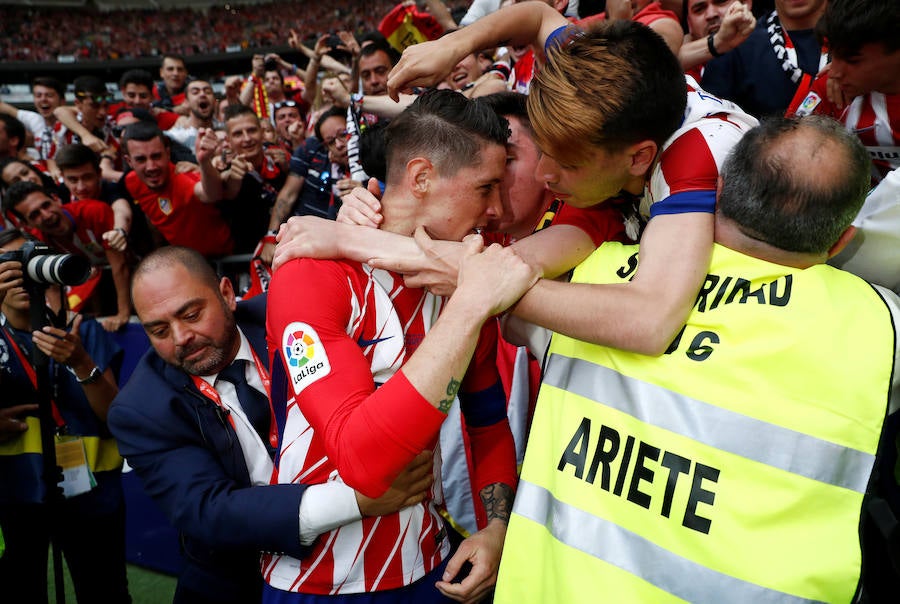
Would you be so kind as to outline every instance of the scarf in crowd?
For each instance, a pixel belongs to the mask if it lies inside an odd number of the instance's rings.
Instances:
[[[799,66],[797,52],[788,34],[781,26],[777,11],[773,10],[767,20],[767,30],[772,48],[784,71],[790,78],[793,83],[798,84],[805,75],[811,79],[817,74],[805,74]],[[826,66],[828,54],[826,49],[823,45],[819,63],[818,72]]]

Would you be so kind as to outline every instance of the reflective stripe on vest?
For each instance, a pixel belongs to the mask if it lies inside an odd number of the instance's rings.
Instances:
[[[92,471],[97,472],[121,469],[123,461],[118,451],[116,441],[112,438],[102,438],[95,436],[81,436],[85,449],[88,465]],[[25,420],[29,429],[20,436],[5,442],[0,442],[0,456],[8,456],[28,454],[42,454],[39,419],[34,417],[26,417]]]
[[[829,484],[865,493],[870,470],[874,462],[874,455],[839,445],[743,415],[675,393],[650,383],[629,378],[611,369],[579,359],[554,354],[549,360],[543,383],[609,406],[644,422],[688,437],[698,442],[777,468]]]
[[[566,545],[637,575],[644,571],[647,582],[690,602],[722,602],[722,594],[728,594],[727,602],[766,602],[802,603],[815,601],[778,592],[722,574],[661,548],[652,542],[609,521],[592,515],[556,499],[548,490],[520,479],[514,513],[546,527],[555,539]],[[647,560],[655,560],[654,565],[645,565]],[[614,548],[603,544],[617,544]],[[562,598],[555,601],[572,601]]]
[[[685,328],[662,357],[653,359],[554,335],[504,550],[495,602],[748,602],[851,601],[858,583],[861,563],[858,529],[864,493],[869,480],[892,381],[896,339],[889,310],[877,292],[858,278],[823,265],[800,271],[755,260],[716,245],[709,274]],[[607,243],[576,270],[574,280],[601,283],[626,281],[636,269],[636,249]]]

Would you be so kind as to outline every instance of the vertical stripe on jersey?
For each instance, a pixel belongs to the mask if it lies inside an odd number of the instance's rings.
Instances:
[[[443,501],[440,479],[441,461],[439,445],[434,447],[434,482],[429,500],[387,516],[363,519],[331,531],[317,541],[311,554],[302,561],[283,555],[264,555],[262,563],[264,579],[276,589],[323,594],[346,594],[398,588],[410,584],[435,568],[449,553],[448,539],[441,539],[443,523],[436,509]],[[376,385],[384,382],[396,373],[413,352],[436,318],[442,300],[422,290],[406,288],[400,276],[381,270],[363,266],[361,271],[347,274],[350,311],[345,333],[356,342],[370,342],[359,349],[368,361]],[[293,437],[283,442],[275,475],[279,483],[315,484],[341,479],[334,465],[327,457],[324,445],[301,411],[294,397],[288,400],[284,433]]]

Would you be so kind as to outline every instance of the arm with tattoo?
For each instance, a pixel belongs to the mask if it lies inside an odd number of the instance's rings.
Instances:
[[[496,518],[508,524],[514,497],[513,489],[509,485],[498,482],[487,486],[480,491],[479,495],[485,510],[488,522]]]

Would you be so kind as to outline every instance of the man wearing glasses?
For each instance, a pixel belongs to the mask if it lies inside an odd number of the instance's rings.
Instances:
[[[347,134],[346,111],[341,108],[332,108],[321,115],[315,126],[315,138],[307,139],[306,144],[297,149],[291,159],[289,175],[276,200],[269,222],[269,234],[275,235],[281,223],[291,216],[311,215],[334,219],[340,207],[340,197],[361,184],[349,178],[347,154]],[[274,241],[263,246],[261,256],[266,264],[271,264],[274,248]]]

